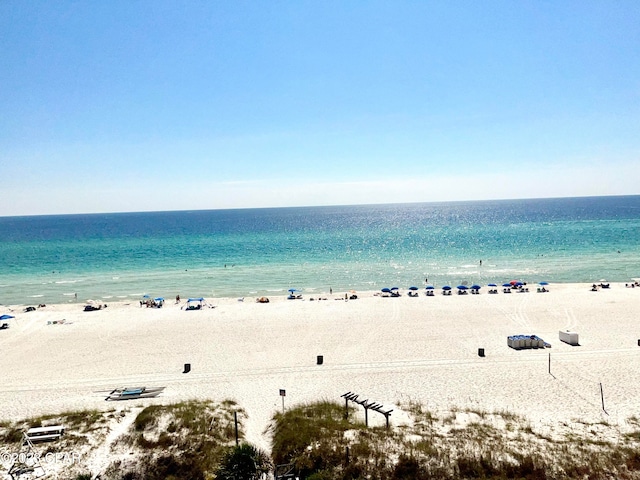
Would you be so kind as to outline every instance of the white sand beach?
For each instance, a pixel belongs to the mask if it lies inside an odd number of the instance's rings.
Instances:
[[[340,395],[350,391],[394,409],[390,419],[392,424],[404,421],[397,404],[415,399],[434,411],[456,408],[474,408],[489,411],[508,411],[522,415],[539,427],[577,421],[623,423],[640,409],[640,322],[640,288],[627,288],[621,283],[592,293],[588,284],[551,285],[548,293],[537,293],[534,285],[529,293],[488,294],[485,286],[480,295],[428,296],[383,298],[371,292],[358,292],[359,299],[344,301],[344,292],[317,295],[304,295],[302,300],[271,299],[270,304],[256,304],[253,299],[208,299],[215,308],[187,311],[170,301],[161,309],[141,308],[138,303],[109,303],[106,309],[84,313],[82,303],[48,306],[24,314],[21,307],[0,307],[0,313],[13,313],[10,328],[0,331],[0,400],[2,420],[15,420],[46,413],[175,402],[192,398],[233,399],[247,412],[246,440],[266,448],[269,441],[264,431],[273,413],[283,408],[279,389],[286,389],[285,406],[321,399],[341,401]],[[167,387],[156,399],[105,402],[105,391],[132,386]],[[551,344],[551,348],[517,351],[507,346],[507,336],[519,334],[537,335]],[[560,329],[578,332],[580,346],[571,346],[558,340]],[[384,416],[370,413],[370,424],[383,424]],[[190,373],[182,373],[185,362],[192,364]],[[486,352],[484,358],[477,355],[480,347]],[[601,383],[606,412],[602,409]]]

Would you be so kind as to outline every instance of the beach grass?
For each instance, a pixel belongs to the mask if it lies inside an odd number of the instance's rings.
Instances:
[[[320,400],[317,404],[305,404],[274,415],[270,431],[273,436],[273,457],[275,461],[292,464],[303,478],[334,480],[350,478],[407,479],[438,478],[455,480],[471,478],[492,479],[571,479],[640,478],[640,447],[635,436],[610,437],[616,430],[605,422],[585,426],[607,428],[606,438],[573,434],[555,437],[538,431],[524,417],[505,411],[491,411],[455,408],[438,416],[414,401],[402,406],[411,416],[410,424],[388,429],[381,427],[366,428],[358,421],[344,419],[344,405]]]
[[[235,446],[235,414],[239,417],[239,441],[243,438],[247,417],[242,407],[233,401],[190,400],[173,404],[132,407],[122,411],[84,411],[42,416],[18,422],[3,422],[0,426],[0,442],[19,447],[26,425],[64,423],[67,429],[62,441],[42,446],[43,452],[54,452],[62,448],[82,448],[87,458],[106,441],[107,433],[121,425],[126,426],[113,444],[108,445],[105,467],[100,473],[103,479],[192,479],[223,478],[235,469],[251,466],[255,475],[278,465],[286,465],[301,478],[316,480],[371,479],[386,480],[411,479],[526,479],[535,480],[586,479],[640,479],[640,430],[624,432],[609,422],[575,422],[571,430],[560,424],[553,429],[533,424],[525,417],[503,410],[494,411],[462,407],[436,412],[413,400],[396,406],[398,415],[403,414],[403,421],[391,426],[366,426],[356,408],[325,399],[292,406],[284,412],[274,413],[265,433],[272,439],[270,455],[245,441]],[[82,463],[58,478],[88,478],[89,464]],[[637,418],[628,418],[629,425],[637,425]]]
[[[236,438],[235,427],[235,416],[238,415],[238,439],[243,438],[242,423],[247,415],[234,401],[226,400],[221,403],[202,400],[189,400],[167,405],[151,405],[144,408],[137,414],[130,429],[118,441],[119,445],[145,452],[134,465],[125,465],[120,462],[114,462],[107,470],[108,478],[117,478],[118,471],[126,471],[131,478],[157,479],[174,477],[183,478],[203,479],[219,467]]]

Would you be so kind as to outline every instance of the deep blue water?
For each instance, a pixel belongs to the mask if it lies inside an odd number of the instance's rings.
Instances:
[[[58,303],[89,298],[136,299],[144,293],[161,296],[249,296],[283,294],[292,287],[308,291],[375,290],[387,286],[424,286],[426,277],[436,286],[464,281],[482,283],[512,280],[561,282],[624,281],[640,276],[640,196],[325,207],[13,217],[0,217],[0,304]]]

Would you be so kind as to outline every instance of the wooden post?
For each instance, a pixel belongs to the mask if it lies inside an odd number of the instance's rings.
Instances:
[[[349,448],[347,445],[345,448],[345,461],[346,465],[348,465],[350,461]]]
[[[603,392],[603,388],[602,383],[600,383],[601,399],[602,404],[602,408],[605,413],[607,413],[605,407]]]
[[[345,420],[348,419],[348,398],[345,397]]]
[[[550,353],[549,351],[548,360],[548,373],[551,374],[551,358]]]
[[[236,446],[240,445],[239,444],[238,425],[237,411],[234,411],[235,432],[235,436]]]

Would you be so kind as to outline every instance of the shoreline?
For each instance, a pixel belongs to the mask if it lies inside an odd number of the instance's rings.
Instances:
[[[358,292],[359,299],[345,302],[341,291],[326,296],[327,300],[286,300],[285,296],[270,297],[270,304],[255,303],[255,297],[211,299],[214,308],[186,312],[170,300],[162,309],[140,307],[138,302],[108,303],[106,310],[82,312],[83,303],[50,305],[32,312],[18,314],[8,329],[0,331],[0,348],[3,352],[4,371],[0,394],[5,421],[70,410],[120,408],[193,399],[234,400],[248,412],[247,440],[264,447],[268,441],[263,432],[272,415],[283,407],[279,389],[286,389],[286,405],[326,398],[340,401],[342,393],[355,392],[396,410],[391,423],[402,422],[401,402],[418,401],[434,411],[467,408],[523,414],[542,429],[564,422],[589,421],[623,425],[640,408],[640,386],[628,380],[640,376],[640,352],[636,313],[640,310],[640,288],[626,288],[622,283],[591,293],[589,284],[551,284],[547,293],[505,293],[472,295],[433,296],[383,298],[374,292]],[[155,399],[105,402],[99,391],[128,386],[165,386],[165,391]],[[507,346],[507,336],[520,334],[537,335],[552,347],[534,350],[515,350]],[[559,342],[558,333],[567,329],[579,333],[579,347]],[[600,383],[604,391],[606,413],[601,406]],[[186,362],[191,365],[191,372],[183,373]],[[549,353],[553,375],[548,374]]]
[[[42,303],[38,301],[43,295],[34,296],[34,301],[26,303],[0,303],[0,311],[7,310],[11,312],[32,306],[37,307],[42,304],[46,307],[67,307],[80,306],[93,302],[110,305],[137,305],[145,294],[140,293],[127,295],[97,297],[84,299],[80,297],[63,301]],[[218,302],[225,303],[241,299],[254,300],[264,296],[273,301],[285,300],[287,296],[287,288],[265,290],[260,293],[253,291],[246,295],[231,296],[227,295],[194,295],[194,297],[202,297],[211,302]],[[340,295],[356,293],[363,296],[376,296],[381,294],[381,289],[377,290],[366,289],[362,290],[349,288],[345,289],[336,289],[332,292],[313,287],[299,289],[304,301],[313,298],[328,298],[340,300]],[[635,288],[639,288],[640,276],[623,281],[611,281],[602,279],[592,282],[545,282],[546,288],[562,288],[570,286],[590,288],[594,284],[599,286],[603,282],[609,284],[613,288],[625,288],[626,284],[632,285],[635,281]],[[534,294],[540,283],[524,281],[523,285],[528,287]],[[165,301],[165,305],[175,305],[175,298],[161,296]],[[417,291],[419,297],[426,295],[425,286],[420,286]],[[480,283],[480,293],[487,293],[490,287]],[[401,296],[406,296],[409,291],[408,287],[400,287]],[[435,296],[441,294],[443,285],[434,287]],[[455,295],[457,284],[453,283],[448,283]],[[501,282],[496,282],[498,290],[502,293],[503,286]],[[67,293],[62,295],[67,298],[72,297],[73,293]],[[181,295],[181,303],[185,302],[188,297]],[[470,285],[474,282],[464,282]]]

